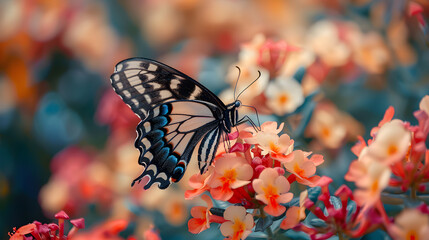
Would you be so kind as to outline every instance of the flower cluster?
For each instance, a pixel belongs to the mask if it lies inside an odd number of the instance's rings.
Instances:
[[[228,202],[235,205],[222,210],[213,208],[214,204],[207,195],[202,195],[202,199],[207,202],[207,207],[194,207],[191,211],[192,218],[188,223],[190,232],[198,233],[210,227],[210,223],[214,222],[222,224],[220,228],[223,235],[232,239],[243,239],[251,233],[255,218],[257,228],[253,231],[267,231],[272,235],[270,224],[266,224],[274,219],[281,222],[280,227],[284,229],[292,228],[305,218],[301,202],[300,206],[288,206],[294,195],[290,190],[292,184],[297,184],[303,187],[314,187],[320,178],[316,173],[316,167],[323,163],[323,156],[294,149],[294,141],[286,134],[279,135],[283,128],[283,123],[278,127],[276,122],[264,122],[259,132],[252,128],[247,128],[229,135],[229,140],[235,142],[228,150],[217,155],[206,173],[193,175],[189,180],[189,184],[194,189],[186,191],[185,198],[191,199],[207,192],[216,201]],[[302,191],[301,198],[305,199],[306,191]]]
[[[68,233],[65,232],[66,228],[66,220],[70,219],[68,215],[63,211],[59,211],[54,217],[58,220],[58,224],[53,223],[43,224],[37,221],[23,226],[18,229],[14,228],[13,232],[9,234],[11,240],[86,240],[96,239],[103,240],[136,240],[135,236],[130,236],[126,239],[118,235],[128,227],[128,221],[119,219],[115,220],[108,220],[100,224],[93,227],[89,230],[85,231],[77,231],[85,228],[85,220],[82,218],[71,220],[69,221],[73,226]],[[144,238],[150,240],[160,240],[159,235],[153,228],[143,233]]]
[[[376,229],[394,239],[425,239],[428,234],[428,168],[427,131],[428,99],[424,98],[414,120],[409,116],[423,94],[427,94],[429,30],[429,0],[379,1],[368,0],[348,1],[203,1],[175,0],[145,1],[1,0],[0,5],[0,198],[0,232],[11,231],[10,223],[26,221],[24,217],[44,213],[48,218],[63,209],[72,218],[85,217],[88,230],[62,234],[74,239],[122,239],[128,221],[132,222],[126,232],[145,239],[189,238],[187,222],[190,214],[189,229],[203,239],[212,222],[221,225],[219,233],[234,239],[249,237],[283,238],[304,232],[316,240],[331,236],[372,239],[371,232]],[[197,80],[228,103],[239,97],[243,104],[255,106],[262,120],[281,122],[288,128],[288,135],[280,135],[279,128],[257,132],[248,128],[230,136],[231,148],[217,156],[215,163],[204,175],[185,176],[166,190],[131,188],[130,183],[138,174],[138,150],[134,148],[135,127],[140,120],[112,90],[108,78],[117,62],[128,57],[148,57],[170,65]],[[34,223],[15,230],[14,239],[39,239],[60,238],[61,224]],[[370,129],[388,105],[396,106],[387,111],[384,120],[367,136],[363,128]],[[353,149],[357,157],[351,154],[348,142],[356,141],[358,135],[364,136]],[[185,174],[199,172],[192,159]],[[309,155],[305,150],[323,154],[326,163],[319,167],[322,157]],[[183,196],[190,182],[192,189],[185,194],[196,201],[185,201]],[[352,191],[342,185],[346,172]],[[207,205],[190,209],[202,199]],[[125,219],[112,222],[105,219]],[[27,196],[17,201],[17,196]]]
[[[429,230],[429,214],[428,207],[422,197],[426,192],[426,184],[429,180],[429,151],[425,144],[429,131],[429,96],[425,96],[420,103],[420,109],[414,113],[419,125],[414,126],[398,119],[393,119],[394,110],[391,106],[386,112],[382,121],[371,132],[372,139],[365,142],[362,136],[352,150],[358,157],[351,165],[344,179],[354,182],[357,188],[352,192],[348,187],[344,185],[337,189],[334,196],[330,195],[328,186],[333,181],[328,177],[324,176],[315,184],[321,188],[321,193],[318,197],[320,204],[316,203],[308,198],[304,200],[304,207],[311,211],[316,218],[311,220],[309,225],[301,223],[293,229],[305,232],[313,239],[327,239],[335,235],[341,237],[356,238],[361,237],[377,229],[385,229],[388,234],[395,239],[423,239]],[[385,203],[408,206],[394,219],[389,217],[383,204]]]
[[[226,90],[223,94],[224,101],[230,101],[235,98],[234,94],[240,94],[243,89],[248,88],[240,97],[241,101],[257,108],[263,113],[280,115],[281,116],[295,111],[304,101],[304,92],[300,82],[303,76],[291,77],[291,71],[297,71],[299,66],[295,66],[292,70],[286,63],[288,58],[304,54],[296,47],[290,45],[283,41],[274,42],[260,34],[254,37],[252,41],[242,45],[239,55],[239,61],[230,68],[227,79],[233,88],[237,82],[237,88],[235,93],[232,89]],[[236,66],[240,69],[239,79],[237,80],[238,72]],[[302,64],[308,64],[308,60],[304,59]],[[252,86],[251,83],[258,78],[258,79]],[[258,70],[260,74],[258,77]]]
[[[410,199],[417,199],[417,193],[425,191],[427,182],[429,182],[429,152],[425,144],[429,131],[429,96],[425,96],[420,103],[420,110],[415,112],[414,114],[418,121],[418,125],[414,126],[409,123],[396,119],[392,119],[394,114],[394,108],[390,107],[386,112],[383,119],[378,126],[371,130],[371,134],[372,138],[366,143],[362,137],[356,146],[354,146],[353,151],[359,158],[351,164],[349,171],[345,177],[346,180],[354,182],[358,188],[355,193],[357,204],[367,207],[373,207],[380,199],[380,193],[389,186],[391,187],[390,191],[394,191],[393,188],[405,193],[410,189]]]
[[[50,240],[75,239],[74,237],[79,229],[85,228],[85,222],[83,218],[75,219],[69,221],[73,226],[66,236],[65,233],[65,220],[69,220],[69,216],[63,211],[61,211],[54,215],[58,222],[58,224],[53,223],[47,224],[41,224],[40,222],[36,221],[30,224],[20,227],[17,231],[14,227],[14,232],[9,234],[11,240],[26,240],[37,239],[35,240],[43,239]]]

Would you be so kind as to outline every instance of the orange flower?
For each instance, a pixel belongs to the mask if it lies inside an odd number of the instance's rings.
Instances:
[[[384,115],[382,120],[379,122],[378,126],[371,129],[370,135],[373,137],[375,137],[375,136],[381,127],[386,123],[391,121],[394,115],[395,110],[394,109],[391,105],[386,111]]]
[[[10,239],[8,240],[24,240],[26,239],[25,235],[29,234],[35,231],[36,231],[37,227],[35,224],[28,224],[21,227],[17,230],[16,231],[14,227],[14,233],[12,234],[9,233]]]
[[[428,215],[423,213],[416,209],[404,209],[395,219],[395,224],[390,227],[389,231],[393,238],[393,239],[398,240],[406,239],[409,240],[414,239],[412,240],[426,239],[429,235],[429,219]]]
[[[188,228],[191,233],[196,234],[197,234],[209,228],[210,228],[210,223],[209,216],[211,215],[210,210],[213,206],[213,204],[209,196],[204,194],[201,198],[207,203],[207,207],[200,206],[196,206],[191,209],[191,215],[193,218],[188,221]]]
[[[279,158],[292,152],[294,145],[294,141],[286,134],[284,134],[279,137],[278,134],[282,131],[284,124],[283,122],[277,129],[277,122],[264,122],[261,126],[261,131],[256,131],[251,127],[244,130],[253,134],[247,137],[247,136],[243,137],[246,143],[253,144],[258,144],[262,150],[262,154],[270,153],[272,157]]]
[[[177,193],[171,192],[165,196],[169,199],[164,199],[164,203],[161,205],[163,206],[160,210],[164,215],[167,221],[172,225],[176,226],[180,226],[184,223],[185,223],[188,218],[188,209],[186,205],[187,203],[184,198],[183,198],[181,193]]]
[[[306,190],[302,192],[301,191],[299,206],[293,206],[291,207],[287,210],[285,219],[282,221],[280,227],[283,229],[290,229],[298,225],[301,220],[305,219],[306,216],[305,211],[304,202],[308,196],[308,191]]]
[[[404,158],[408,150],[411,143],[411,135],[410,131],[405,128],[403,122],[399,120],[391,120],[393,121],[384,124],[378,131],[374,141],[370,144],[368,149],[368,153],[388,165],[396,162]]]
[[[379,74],[383,73],[386,69],[391,59],[390,53],[388,47],[387,47],[383,37],[379,33],[375,32],[369,32],[361,37],[358,41],[355,41],[354,48],[354,55],[353,55],[355,62],[361,66],[370,73],[375,74]]]
[[[323,157],[320,155],[314,154],[309,160],[307,156],[311,153],[305,153],[300,150],[296,150],[291,154],[290,161],[283,163],[287,171],[295,175],[299,183],[312,187],[313,187],[315,183],[320,177],[314,174],[316,173],[316,167],[324,162]]]
[[[74,240],[88,240],[92,239],[103,240],[122,240],[123,238],[119,236],[119,233],[126,229],[128,225],[128,220],[119,219],[117,220],[109,220],[101,224],[94,227],[89,231],[84,232],[77,234],[76,235],[73,239]]]
[[[220,228],[222,235],[226,236],[226,239],[235,240],[245,239],[251,232],[251,230],[254,226],[254,222],[253,218],[251,214],[247,214],[245,208],[241,206],[230,206],[225,210],[224,215],[224,219],[228,221],[221,224]]]
[[[249,183],[251,178],[253,175],[253,168],[247,163],[246,159],[234,153],[229,154],[223,154],[220,158],[216,160],[214,170],[214,174],[212,181],[210,181],[209,186],[211,187],[210,192],[213,198],[217,200],[227,201],[234,195],[232,190],[243,186]]]
[[[278,171],[272,168],[265,168],[261,173],[258,179],[253,179],[253,187],[256,193],[255,198],[261,201],[268,206],[263,207],[265,212],[273,216],[279,216],[285,212],[286,208],[280,204],[289,202],[293,198],[293,194],[288,192],[290,188],[290,185],[286,178],[278,173]]]
[[[355,199],[359,206],[364,206],[367,208],[372,206],[380,199],[380,195],[384,188],[388,185],[391,173],[390,168],[384,164],[377,161],[370,161],[366,164],[363,164],[363,161],[357,161],[356,164],[351,164],[349,172],[353,171],[360,172],[359,176],[355,174],[356,178],[352,180],[354,180],[358,189],[354,193]],[[353,168],[358,168],[358,170],[353,170]]]
[[[343,142],[346,136],[347,132],[346,127],[344,123],[345,118],[333,104],[326,103],[319,104],[314,112],[306,132],[307,136],[313,137],[319,141],[322,145],[328,148],[339,148]]]
[[[214,170],[213,166],[209,166],[207,171],[203,174],[198,173],[193,175],[189,178],[189,186],[194,189],[192,190],[187,190],[185,193],[185,199],[192,199],[195,197],[200,195],[207,190],[211,189],[208,185],[208,184],[211,180],[213,176]]]

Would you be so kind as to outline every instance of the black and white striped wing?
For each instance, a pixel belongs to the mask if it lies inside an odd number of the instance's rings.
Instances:
[[[118,63],[111,77],[112,85],[115,91],[131,108],[142,120],[137,127],[138,136],[134,145],[140,150],[139,164],[145,167],[143,173],[132,183],[139,182],[144,178],[148,179],[144,189],[148,188],[154,183],[158,183],[161,189],[167,188],[171,182],[177,182],[182,178],[195,147],[199,144],[198,157],[198,163],[202,174],[211,163],[215,155],[219,142],[220,136],[224,134],[220,127],[220,123],[223,119],[223,113],[226,108],[222,101],[215,95],[203,86],[188,76],[170,67],[156,61],[140,58],[132,58]]]
[[[139,164],[145,167],[143,173],[132,183],[139,182],[144,178],[147,178],[146,184],[143,188],[147,189],[154,183],[159,183],[159,188],[163,189],[168,187],[170,183],[179,181],[183,176],[192,154],[192,153],[202,138],[203,140],[200,144],[199,151],[204,153],[199,155],[199,165],[202,172],[204,172],[213,159],[217,149],[219,136],[221,132],[219,129],[219,120],[213,116],[212,107],[206,103],[184,100],[178,100],[170,102],[164,103],[154,109],[153,116],[140,123],[137,128],[138,134],[135,145],[140,151]]]
[[[142,58],[131,58],[120,62],[115,66],[115,70],[110,79],[113,87],[115,91],[130,108],[143,120],[148,117],[152,113],[152,109],[162,103],[177,100],[197,100],[213,104],[220,108],[222,111],[226,108],[223,102],[214,94],[202,85],[185,74],[177,70],[159,62],[153,60]]]

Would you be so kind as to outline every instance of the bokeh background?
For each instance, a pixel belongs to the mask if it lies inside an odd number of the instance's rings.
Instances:
[[[369,136],[369,129],[376,126],[389,106],[395,106],[395,117],[414,122],[412,112],[417,110],[420,99],[429,92],[429,61],[427,20],[429,16],[429,3],[425,0],[356,0],[352,1],[332,0],[218,0],[214,1],[186,0],[99,0],[0,0],[0,238],[4,239],[12,229],[34,221],[49,222],[55,213],[63,208],[72,218],[85,217],[88,229],[109,219],[126,219],[130,222],[124,235],[131,234],[142,240],[144,231],[154,225],[163,239],[220,239],[219,231],[194,236],[186,231],[190,207],[197,203],[184,200],[183,193],[186,188],[186,178],[166,192],[155,188],[145,192],[138,186],[131,188],[130,183],[141,171],[137,163],[138,151],[133,145],[138,119],[114,93],[110,85],[109,77],[116,63],[125,58],[137,56],[156,59],[180,70],[201,82],[228,102],[237,76],[236,65],[252,75],[241,77],[248,83],[264,65],[249,65],[249,51],[266,51],[276,60],[279,54],[287,54],[279,69],[268,69],[269,75],[243,99],[253,106],[252,97],[268,102],[259,106],[261,120],[284,122],[300,148],[324,154],[326,161],[320,172],[333,178],[338,186],[344,182],[343,177],[350,163],[355,157],[349,150],[358,135]],[[297,78],[307,107],[278,110],[268,103],[272,93],[268,82],[279,76]],[[422,7],[410,12],[412,4]],[[322,135],[331,130],[331,136]]]

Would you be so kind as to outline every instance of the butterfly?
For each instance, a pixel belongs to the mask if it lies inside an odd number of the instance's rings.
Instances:
[[[137,137],[134,146],[140,150],[138,163],[144,167],[143,173],[133,181],[132,186],[144,178],[149,178],[143,188],[147,189],[157,182],[159,189],[165,189],[173,182],[178,182],[183,176],[194,151],[198,146],[198,165],[202,175],[211,164],[215,156],[221,137],[225,139],[227,134],[231,132],[232,128],[247,121],[251,121],[249,117],[238,118],[238,108],[242,105],[238,98],[231,104],[225,105],[216,95],[201,84],[185,74],[173,68],[154,60],[142,58],[131,58],[119,62],[110,78],[114,90],[141,120],[137,127]]]

